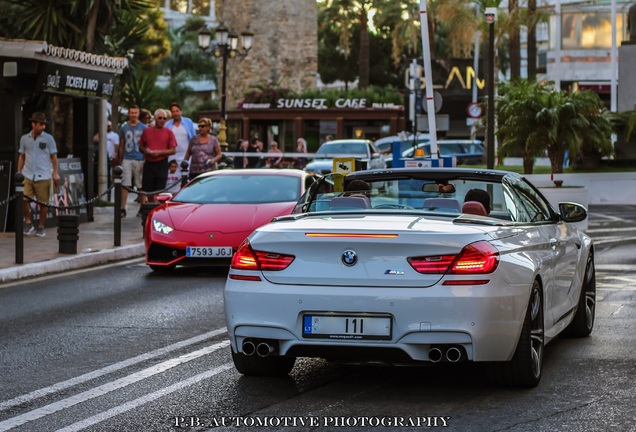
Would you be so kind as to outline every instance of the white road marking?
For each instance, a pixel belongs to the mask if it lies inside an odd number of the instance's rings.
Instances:
[[[101,422],[155,400],[214,376],[234,367],[232,363],[227,363],[216,368],[172,385],[149,394],[96,415],[83,420],[64,428],[58,430],[57,432],[76,432]]]
[[[83,392],[76,395],[50,404],[4,421],[0,422],[0,432],[3,432],[49,415],[63,410],[84,402],[104,395],[142,380],[164,372],[172,368],[211,353],[225,347],[229,346],[230,342],[226,340],[213,345],[181,356],[158,364],[138,372]]]
[[[53,385],[45,388],[39,389],[27,394],[19,396],[8,401],[0,402],[0,411],[25,403],[85,382],[130,366],[171,352],[200,342],[227,332],[227,328],[223,327],[165,347],[122,361],[106,367]]]
[[[597,272],[611,272],[615,271],[626,272],[631,272],[636,273],[636,265],[632,264],[596,264],[596,268]]]
[[[623,227],[619,228],[598,228],[588,229],[584,231],[587,233],[608,232],[610,232],[608,233],[615,232],[636,231],[636,227]]]
[[[631,237],[616,237],[606,238],[594,239],[594,244],[596,245],[600,245],[610,243],[614,243],[632,241],[636,240],[636,239],[635,235]]]

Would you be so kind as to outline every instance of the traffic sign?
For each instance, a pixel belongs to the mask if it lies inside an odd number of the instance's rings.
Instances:
[[[473,118],[477,118],[482,117],[483,113],[483,111],[482,107],[479,103],[473,102],[468,105],[467,110],[468,116]]]

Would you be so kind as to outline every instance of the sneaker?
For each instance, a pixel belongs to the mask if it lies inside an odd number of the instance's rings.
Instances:
[[[127,214],[126,210],[125,209],[121,209],[120,214],[121,214],[121,218],[125,218]]]
[[[32,224],[26,224],[24,228],[23,233],[28,236],[33,234],[36,231]]]
[[[38,237],[44,237],[46,236],[44,228],[38,227],[36,233],[34,234]]]

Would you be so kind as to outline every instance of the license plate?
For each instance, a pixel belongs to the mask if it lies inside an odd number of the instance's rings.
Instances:
[[[186,257],[195,258],[228,258],[233,255],[233,251],[232,247],[186,247]]]
[[[391,330],[392,321],[390,316],[384,316],[363,314],[357,315],[317,315],[303,315],[303,336],[306,338],[318,338],[352,340],[391,340]]]

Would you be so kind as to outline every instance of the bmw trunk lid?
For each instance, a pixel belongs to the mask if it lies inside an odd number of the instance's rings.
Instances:
[[[413,215],[396,216],[383,214],[363,216],[359,215],[310,217],[294,220],[279,221],[265,226],[253,233],[249,240],[254,250],[294,255],[295,259],[285,270],[263,272],[265,278],[272,283],[283,284],[324,286],[397,287],[426,287],[436,284],[443,274],[420,274],[411,267],[406,258],[420,256],[457,255],[466,244],[481,240],[491,240],[487,227],[452,223],[452,218],[431,218]]]

